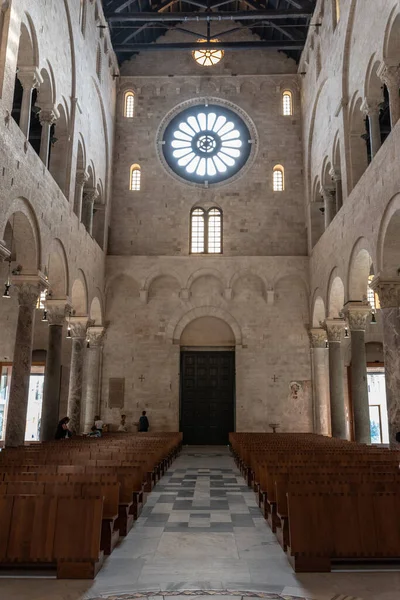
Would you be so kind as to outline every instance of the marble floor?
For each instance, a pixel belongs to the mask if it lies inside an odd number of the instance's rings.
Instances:
[[[338,572],[326,574],[295,574],[257,507],[254,495],[246,486],[227,449],[220,447],[187,447],[150,494],[141,516],[130,533],[119,545],[105,563],[94,582],[30,578],[11,579],[3,577],[0,581],[0,598],[16,600],[91,600],[105,598],[112,600],[133,599],[166,600],[170,597],[176,600],[193,600],[199,596],[213,596],[215,600],[255,599],[259,598],[331,600],[400,600],[400,572]]]

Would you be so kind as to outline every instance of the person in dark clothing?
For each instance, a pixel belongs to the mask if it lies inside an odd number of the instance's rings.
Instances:
[[[395,437],[396,441],[400,444],[400,431],[398,432],[397,432]]]
[[[139,424],[138,431],[141,432],[147,432],[149,428],[149,421],[146,415],[146,411],[144,411],[143,410],[142,415],[139,420]]]
[[[55,434],[55,438],[56,440],[68,438],[72,437],[72,434],[68,427],[68,424],[70,420],[69,417],[65,417],[59,421]]]

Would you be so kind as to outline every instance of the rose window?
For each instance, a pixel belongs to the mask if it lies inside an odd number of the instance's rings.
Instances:
[[[180,176],[191,181],[210,184],[222,181],[231,177],[242,167],[248,158],[251,148],[249,131],[243,120],[234,112],[221,106],[213,105],[206,106],[202,105],[192,107],[183,111],[174,118],[167,127],[164,134],[163,145],[164,157],[171,168]]]

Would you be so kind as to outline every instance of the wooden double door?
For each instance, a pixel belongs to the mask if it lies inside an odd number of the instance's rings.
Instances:
[[[235,351],[182,351],[181,356],[181,396],[180,429],[183,433],[183,443],[194,445],[226,445],[229,440],[229,432],[234,430],[235,371]]]

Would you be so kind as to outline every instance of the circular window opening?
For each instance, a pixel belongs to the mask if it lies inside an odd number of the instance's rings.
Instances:
[[[244,121],[234,112],[222,106],[211,104],[207,106],[201,105],[195,105],[183,111],[173,118],[166,128],[163,137],[163,151],[164,157],[170,168],[181,177],[189,181],[197,183],[215,183],[223,181],[235,175],[244,165],[249,157],[251,150],[250,132]]]
[[[223,50],[219,48],[214,49],[209,46],[203,49],[197,49],[192,52],[192,56],[197,63],[202,66],[212,66],[218,63],[223,58],[224,54]],[[201,43],[207,43],[207,39],[199,39],[198,42]],[[219,39],[213,39],[209,42],[219,42]]]

